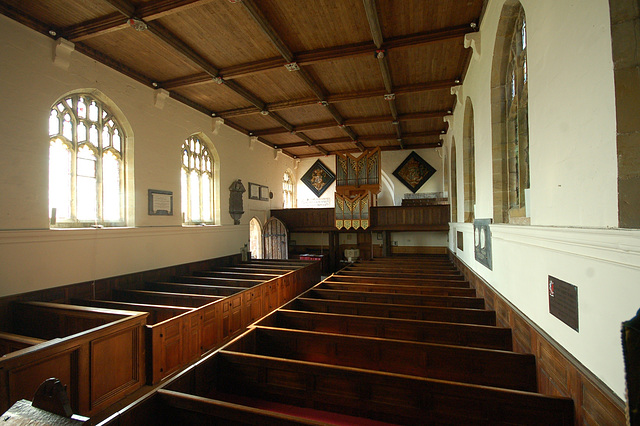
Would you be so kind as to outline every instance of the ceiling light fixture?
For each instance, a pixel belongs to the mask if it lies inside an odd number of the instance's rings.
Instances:
[[[143,21],[141,19],[135,18],[131,18],[128,20],[128,24],[137,31],[144,31],[148,29],[148,25]]]

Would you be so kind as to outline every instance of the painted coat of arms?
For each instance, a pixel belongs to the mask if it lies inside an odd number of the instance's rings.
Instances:
[[[335,175],[318,159],[301,178],[302,182],[319,198],[335,180]]]

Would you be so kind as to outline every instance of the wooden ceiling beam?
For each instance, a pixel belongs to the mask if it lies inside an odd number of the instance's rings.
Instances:
[[[271,25],[260,9],[256,5],[253,0],[244,0],[239,3],[247,10],[249,14],[259,26],[287,62],[294,62],[294,55],[276,31]]]
[[[395,134],[378,134],[376,135],[359,135],[358,140],[360,142],[392,141],[397,139]],[[403,139],[412,139],[439,136],[445,132],[444,130],[430,130],[430,131],[407,133],[404,134]],[[352,142],[352,139],[348,137],[341,137],[339,138],[321,139],[313,141],[313,146],[324,145],[328,145],[340,143],[348,143]],[[295,148],[308,146],[308,143],[298,142],[279,145],[284,148]]]
[[[140,18],[147,22],[161,18],[168,15],[180,12],[186,9],[208,3],[214,0],[160,0],[147,2],[137,7],[130,3],[120,0],[106,0],[119,12],[117,12],[67,27],[61,30],[61,34],[67,39],[73,42],[77,42],[128,27],[127,20],[132,17]]]
[[[279,51],[283,58],[287,63],[291,63],[295,61],[294,54],[288,47],[284,41],[273,27],[253,0],[243,0],[241,3],[278,51]],[[315,94],[319,101],[325,101],[325,94],[323,89],[318,82],[302,68],[297,64],[295,68],[292,72],[295,72]],[[341,125],[344,120],[337,110],[332,105],[326,105],[328,110],[342,129],[352,140],[357,142],[357,135],[350,127]],[[299,136],[311,144],[313,141],[303,134]]]
[[[393,119],[389,116],[375,116],[371,117],[364,117],[345,119],[343,123],[346,126],[352,126],[356,125],[380,123],[387,122],[391,123]],[[432,112],[425,112],[405,114],[398,114],[398,121],[404,121],[444,117],[449,114],[447,111],[436,111]],[[295,132],[321,129],[335,127],[336,123],[333,121],[312,123],[298,126],[294,126],[293,131]],[[267,129],[255,131],[254,134],[262,136],[269,135],[287,133],[286,130],[279,128],[273,128],[271,129]]]
[[[409,145],[405,149],[422,149],[437,148],[442,146],[442,142],[435,142],[433,143],[428,143]],[[361,152],[359,148],[355,148],[351,149],[331,151],[328,151],[328,155],[342,154],[351,153],[356,153]],[[382,151],[396,151],[400,150],[400,147],[396,145],[397,146],[381,146],[380,149]],[[318,156],[314,154],[299,154],[301,155],[291,154],[296,158],[311,158]],[[362,147],[366,150],[366,147]]]
[[[108,3],[124,16],[128,18],[133,17],[136,9],[134,4],[131,3],[127,0],[104,0]]]
[[[393,89],[396,96],[423,92],[427,91],[447,89],[460,83],[452,79],[402,86],[398,86]],[[337,94],[327,94],[325,98],[330,103],[336,103],[367,98],[382,97],[386,92],[385,88],[376,90],[362,91]],[[267,108],[271,111],[276,111],[318,104],[317,98],[302,98],[267,104]],[[259,113],[259,110],[253,107],[249,107],[231,110],[221,111],[219,116],[232,117],[249,115]],[[167,88],[164,83],[160,83],[160,87]],[[205,80],[209,82],[210,78]]]
[[[365,42],[303,52],[294,53],[294,59],[300,66],[349,58],[355,56],[373,54],[379,49],[371,42]],[[437,31],[401,36],[390,39],[383,44],[382,48],[386,50],[408,47],[459,38],[463,38],[464,34],[477,31],[469,25],[463,25],[444,29]],[[255,74],[276,70],[285,65],[286,61],[282,56],[249,63],[240,64],[220,69],[220,75],[226,79],[235,79]],[[188,84],[194,80],[195,76],[186,76],[184,84],[180,84],[180,79],[173,80],[173,89]]]

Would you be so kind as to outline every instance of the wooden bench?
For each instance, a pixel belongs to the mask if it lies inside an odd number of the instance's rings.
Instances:
[[[173,383],[166,386],[167,390],[191,393],[196,396],[225,400],[225,394],[232,400],[240,396],[275,402],[284,401],[289,405],[361,417],[398,424],[419,424],[428,421],[435,424],[484,424],[573,425],[574,419],[573,400],[527,392],[423,378],[301,361],[286,360],[256,355],[230,352],[223,349],[187,371]]]
[[[438,279],[421,279],[397,277],[393,278],[387,277],[365,276],[333,274],[324,281],[330,282],[353,282],[375,284],[384,284],[407,285],[425,286],[448,287],[470,288],[468,281],[454,280],[453,281]]]
[[[282,274],[276,273],[252,272],[234,271],[199,271],[194,273],[195,276],[200,276],[218,278],[245,279],[254,279],[266,281]]]
[[[148,313],[41,302],[14,302],[11,306],[11,320],[8,332],[44,340],[39,344],[6,354],[0,361],[0,410],[5,411],[14,403],[21,399],[32,400],[35,391],[43,381],[53,376],[58,377],[67,388],[71,405],[74,412],[84,415],[93,415],[141,387],[145,381],[144,355],[145,351],[144,328]]]
[[[253,287],[265,281],[261,279],[218,278],[199,276],[179,276],[167,281],[170,282],[193,284],[199,284],[215,286],[241,287],[246,288]]]
[[[188,307],[198,307],[224,298],[224,296],[213,296],[197,294],[193,294],[169,292],[152,291],[144,290],[126,290],[114,289],[112,295],[116,301],[165,305]]]
[[[484,299],[473,297],[445,296],[439,295],[422,295],[408,294],[361,292],[349,290],[342,290],[322,289],[315,287],[303,294],[304,298],[313,298],[327,300],[338,300],[362,302],[375,303],[384,303],[400,305],[434,306],[476,309],[484,309]]]
[[[45,342],[46,340],[36,338],[17,334],[4,332],[0,332],[0,356],[29,347]]]
[[[393,264],[384,265],[382,264],[371,264],[364,262],[362,263],[358,263],[352,264],[344,268],[346,270],[357,270],[375,272],[401,271],[405,273],[421,273],[425,272],[432,273],[460,273],[453,264],[449,265],[403,265],[401,266]]]
[[[255,324],[263,326],[332,333],[412,341],[475,347],[509,351],[513,349],[511,329],[491,326],[468,324],[426,321],[392,318],[383,318],[288,310],[284,309],[278,309]]]
[[[535,356],[505,351],[365,337],[255,326],[225,347],[225,351],[246,353],[271,357],[343,366],[429,378],[533,392],[537,391]]]
[[[163,291],[181,293],[191,293],[207,295],[224,296],[229,296],[245,290],[245,287],[217,286],[202,284],[172,283],[174,282],[146,282],[144,288],[144,289],[152,291]]]
[[[334,313],[340,314],[390,318],[398,318],[422,320],[487,325],[496,325],[495,311],[472,309],[416,306],[381,304],[345,301],[312,299],[299,297],[283,307],[286,309],[304,311]]]
[[[237,273],[258,274],[276,274],[281,275],[290,272],[295,269],[272,266],[264,265],[266,266],[258,265],[245,265],[241,266],[237,266],[220,268],[215,271],[220,272],[233,272]]]
[[[178,306],[161,305],[126,302],[120,302],[107,300],[85,299],[72,299],[71,303],[78,305],[98,307],[113,309],[142,312],[148,312],[147,323],[149,325],[155,324],[193,310],[193,308],[182,307]]]
[[[340,283],[326,280],[314,287],[317,289],[348,290],[363,292],[389,293],[406,294],[438,295],[447,296],[476,297],[476,290],[472,288],[452,287],[437,287],[400,285],[390,284],[377,284],[350,282]]]
[[[343,269],[336,273],[336,275],[349,276],[375,277],[384,278],[389,278],[393,279],[398,278],[408,278],[413,279],[434,280],[459,281],[464,281],[464,277],[459,273],[443,274],[423,272],[425,273],[405,273],[400,271],[394,272],[376,272],[372,271]]]

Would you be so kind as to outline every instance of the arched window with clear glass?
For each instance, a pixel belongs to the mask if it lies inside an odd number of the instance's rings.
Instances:
[[[52,227],[79,227],[95,225],[108,226],[125,226],[124,154],[126,138],[118,121],[104,104],[87,94],[76,94],[60,99],[51,109],[49,119],[49,209]]]
[[[184,224],[214,224],[213,209],[213,162],[209,151],[203,143],[197,136],[193,135],[186,139],[182,146],[181,189],[181,205]]]
[[[294,187],[294,180],[291,171],[287,170],[284,174],[283,179],[283,208],[295,208]]]

